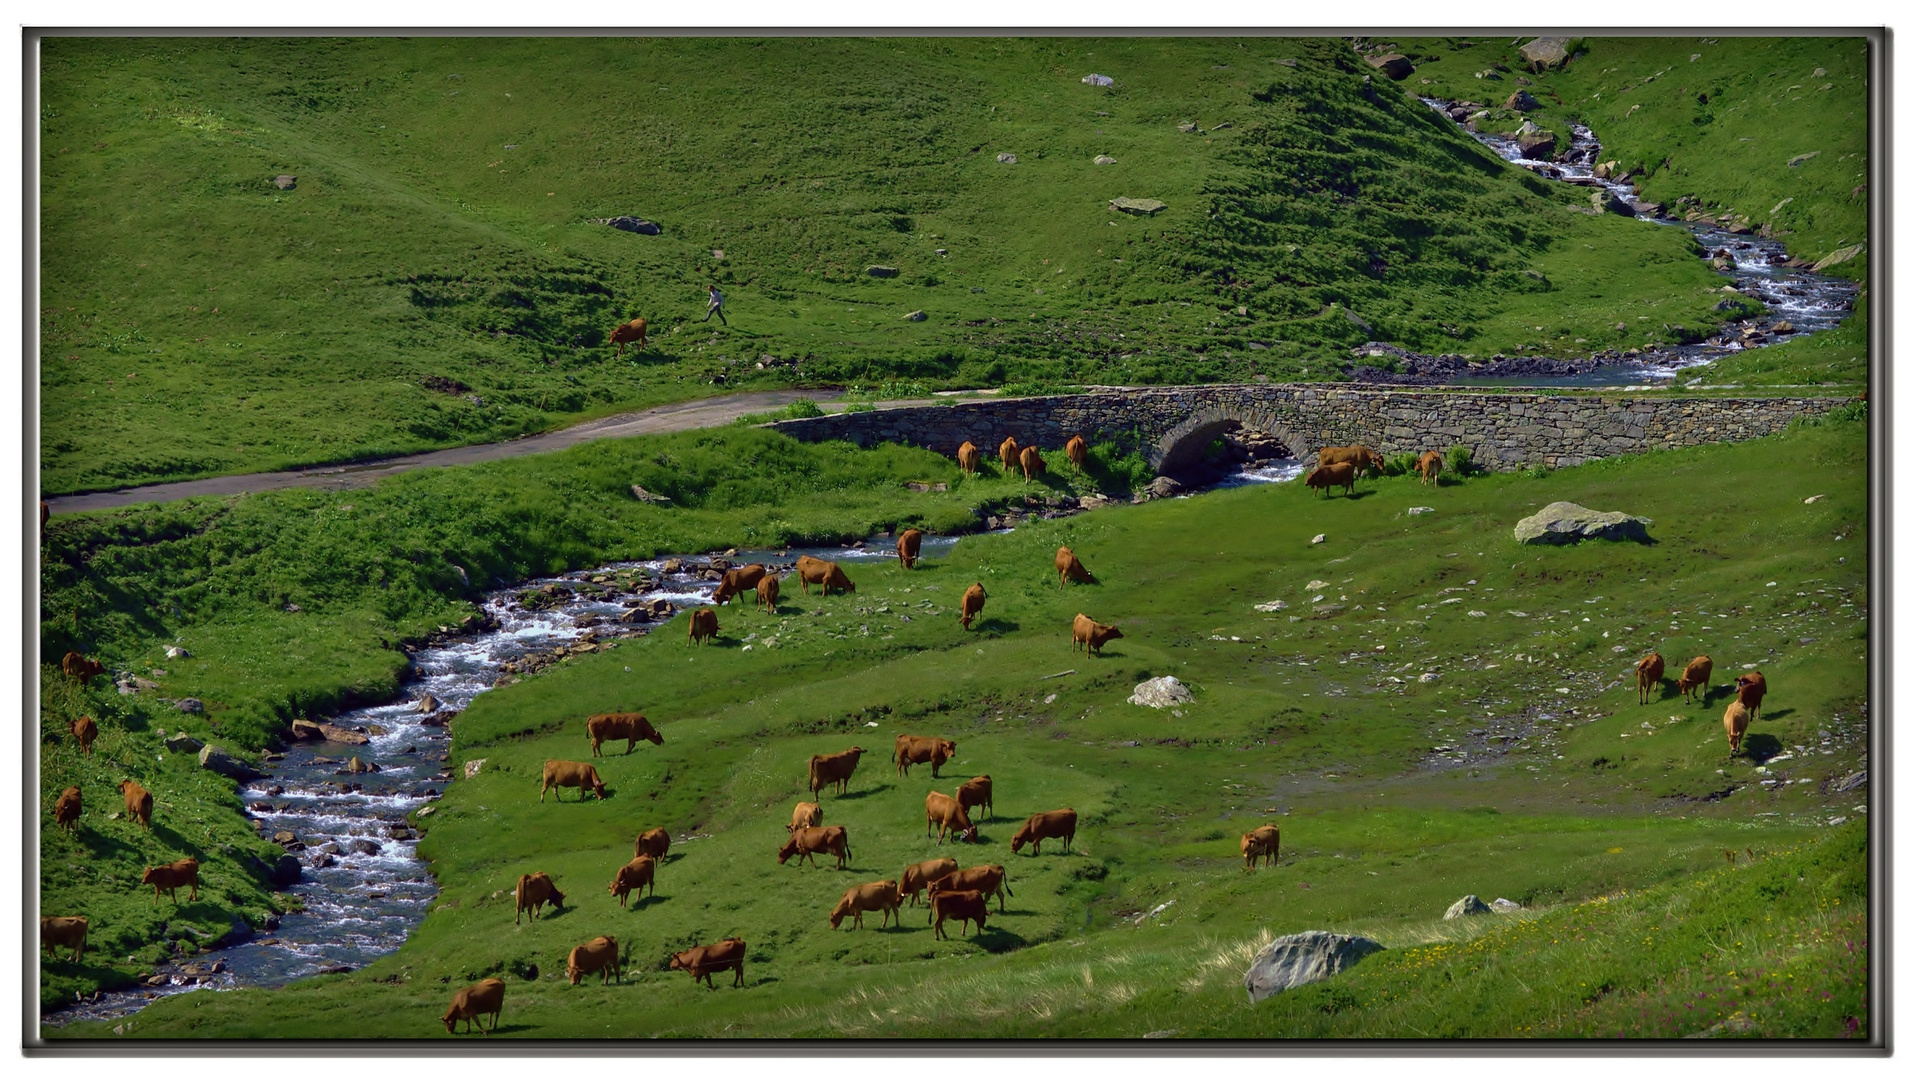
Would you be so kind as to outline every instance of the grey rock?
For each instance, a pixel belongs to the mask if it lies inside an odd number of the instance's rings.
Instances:
[[[173,659],[191,658],[191,653],[184,648],[173,646],[167,646],[165,650],[166,658]]]
[[[1443,919],[1450,920],[1472,915],[1490,913],[1493,909],[1479,899],[1476,895],[1468,894],[1451,905],[1444,914]]]
[[[997,161],[1004,164],[1014,164],[1018,162],[1018,158],[1016,154],[1007,152],[1001,152],[996,155]]]
[[[1324,980],[1352,966],[1368,955],[1383,950],[1384,946],[1368,938],[1322,931],[1309,931],[1279,938],[1268,944],[1256,954],[1244,978],[1250,1002],[1255,1003],[1282,991]]]
[[[1182,122],[1175,126],[1181,133],[1195,133],[1199,131],[1199,127],[1196,123],[1190,122]]]
[[[1440,675],[1434,672],[1426,672],[1419,676],[1418,681],[1422,683],[1429,683],[1439,681]]]
[[[430,693],[425,693],[413,704],[413,711],[424,714],[438,711],[442,706],[442,702]]]
[[[1570,37],[1549,37],[1541,36],[1520,47],[1520,52],[1530,65],[1533,71],[1538,72],[1564,64],[1569,55]]]
[[[1115,211],[1144,216],[1150,216],[1166,208],[1166,204],[1156,199],[1142,198],[1118,197],[1109,201],[1109,207]]]
[[[894,278],[898,276],[900,271],[897,267],[878,265],[871,265],[866,268],[865,272],[870,276],[878,278]]]
[[[1595,511],[1567,501],[1559,501],[1518,522],[1514,529],[1514,538],[1522,544],[1570,543],[1593,538],[1603,539],[1649,541],[1645,526],[1652,524],[1650,519],[1617,512]]]
[[[1368,63],[1395,81],[1402,81],[1412,75],[1415,70],[1413,63],[1403,55],[1395,53],[1367,59]]]
[[[926,321],[927,316],[924,310],[916,310],[902,316],[902,320],[906,321],[921,322]]]
[[[175,703],[177,709],[182,712],[189,713],[204,713],[205,709],[203,702],[194,698],[182,698]]]
[[[1158,709],[1194,702],[1194,698],[1190,690],[1174,677],[1169,675],[1147,680],[1136,685],[1134,693],[1127,699],[1131,704]]]
[[[216,745],[206,745],[199,751],[198,760],[201,767],[230,778],[243,781],[260,778],[265,775],[243,761],[235,757]]]
[[[1504,107],[1517,112],[1528,112],[1540,108],[1540,102],[1525,90],[1516,90],[1506,101]]]
[[[636,499],[644,502],[655,503],[671,503],[671,498],[649,492],[639,484],[632,484],[629,489]]]
[[[1094,73],[1083,77],[1080,81],[1084,84],[1100,87],[1109,87],[1114,85],[1114,80],[1110,77],[1102,74]]]
[[[1635,212],[1634,205],[1607,188],[1591,192],[1590,200],[1593,208],[1596,212],[1604,213],[1608,212],[1629,217],[1633,216]]]
[[[1507,914],[1513,913],[1523,910],[1522,906],[1508,899],[1502,898],[1497,898],[1489,904],[1490,910],[1496,913]]]
[[[202,741],[183,732],[176,732],[164,740],[164,745],[170,752],[189,753],[198,753],[205,745]]]
[[[377,842],[366,839],[356,839],[351,841],[346,846],[346,850],[354,854],[367,855],[379,854],[380,846]]]
[[[1832,789],[1834,793],[1841,793],[1848,792],[1865,785],[1870,781],[1867,771],[1861,770],[1848,776]]]
[[[1159,498],[1167,498],[1179,494],[1186,489],[1183,485],[1169,477],[1158,476],[1132,499],[1136,503],[1144,502]]]
[[[660,235],[662,230],[661,226],[651,221],[625,215],[604,219],[595,219],[595,223],[610,226],[621,230],[649,236]]]
[[[1788,160],[1787,165],[1791,168],[1795,168],[1815,157],[1821,152],[1813,151],[1808,153],[1798,155]]]
[[[1552,132],[1535,128],[1530,131],[1523,131],[1517,136],[1516,141],[1522,157],[1528,160],[1544,160],[1552,157],[1557,141],[1556,135]]]
[[[1117,164],[1117,160],[1107,155],[1102,154],[1095,157],[1093,163],[1096,165],[1112,165]]]
[[[292,737],[302,741],[325,741],[356,745],[366,745],[369,741],[367,736],[330,724],[303,719],[295,719],[290,726]]]
[[[289,174],[279,174],[271,181],[277,189],[284,190],[290,190],[295,188],[297,183],[297,176]]]

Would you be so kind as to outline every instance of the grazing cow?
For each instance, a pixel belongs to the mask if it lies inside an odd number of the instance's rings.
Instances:
[[[1695,658],[1687,664],[1679,681],[1679,688],[1684,699],[1691,701],[1694,689],[1700,690],[1699,701],[1703,705],[1705,698],[1705,689],[1709,681],[1714,663],[1710,657],[1701,655]]]
[[[981,458],[979,449],[969,441],[965,441],[959,447],[957,453],[957,460],[965,475],[970,476],[975,475],[978,471]]]
[[[963,810],[970,810],[975,807],[984,806],[988,813],[992,813],[992,784],[990,776],[981,774],[961,784],[954,795]]]
[[[1444,463],[1443,456],[1437,452],[1429,450],[1422,453],[1417,462],[1417,469],[1421,477],[1422,485],[1436,483],[1443,471]]]
[[[1077,583],[1098,584],[1097,579],[1086,570],[1070,547],[1061,546],[1056,552],[1055,565],[1058,576],[1057,588],[1062,587],[1069,580]]]
[[[1082,436],[1076,434],[1069,439],[1065,445],[1065,453],[1075,472],[1083,474],[1085,462],[1087,458],[1087,445]]]
[[[1640,704],[1647,704],[1652,698],[1662,693],[1662,682],[1664,671],[1664,660],[1661,654],[1655,652],[1644,657],[1636,666],[1637,684]]]
[[[960,921],[964,935],[965,922],[974,922],[976,934],[982,932],[987,912],[983,897],[977,890],[940,891],[930,888],[928,892],[936,939],[944,939],[943,924],[949,919]]]
[[[622,908],[626,908],[629,891],[644,889],[648,895],[654,895],[654,876],[656,861],[651,855],[638,855],[618,870],[609,887],[609,892],[618,898]]]
[[[1046,471],[1046,463],[1036,446],[1028,446],[1021,449],[1019,461],[1025,482],[1030,482],[1034,477],[1043,475]]]
[[[1105,643],[1111,640],[1123,638],[1123,633],[1114,625],[1099,624],[1081,613],[1075,615],[1072,630],[1075,652],[1084,644],[1087,656],[1098,654]]]
[[[852,915],[855,921],[855,928],[863,928],[863,912],[868,911],[878,911],[882,913],[882,929],[890,913],[897,922],[900,899],[897,883],[891,879],[848,888],[829,916],[829,926],[836,930],[846,915]]]
[[[818,802],[797,802],[792,813],[791,822],[787,827],[790,833],[802,828],[819,827],[823,817],[821,806]]]
[[[983,610],[986,594],[981,583],[976,582],[966,590],[962,597],[961,608],[962,608],[961,621],[963,629],[970,630],[971,621],[980,615]]]
[[[136,819],[150,831],[154,801],[151,793],[136,781],[130,779],[122,781],[119,787],[123,793],[127,816],[131,819]]]
[[[1004,900],[1011,893],[1004,867],[999,865],[984,865],[955,871],[928,881],[929,890],[946,892],[968,890],[978,891],[984,899],[998,895],[1001,913],[1005,912]]]
[[[1348,496],[1352,495],[1355,484],[1355,471],[1352,465],[1344,463],[1315,468],[1307,477],[1306,482],[1309,489],[1324,489],[1326,496],[1330,497],[1331,490],[1335,487],[1344,488]]]
[[[814,799],[818,800],[820,791],[830,785],[837,785],[837,794],[845,794],[852,774],[864,749],[856,746],[844,751],[828,755],[813,755],[809,760],[809,786]]]
[[[1377,474],[1383,471],[1384,460],[1381,454],[1362,444],[1355,444],[1350,446],[1321,448],[1318,454],[1318,466],[1325,467],[1341,463],[1350,464],[1356,472],[1369,469]]]
[[[1249,870],[1254,868],[1258,859],[1264,857],[1268,866],[1278,862],[1280,833],[1275,825],[1263,825],[1242,835],[1241,850],[1246,862],[1245,868]]]
[[[921,542],[924,535],[923,529],[911,528],[901,533],[895,545],[902,569],[910,570],[919,557]]]
[[[714,605],[724,605],[735,598],[753,592],[768,572],[764,565],[756,563],[724,571],[719,585],[712,599]]]
[[[739,987],[744,986],[744,961],[746,957],[746,947],[743,940],[735,937],[726,939],[712,945],[695,947],[674,954],[669,963],[669,970],[685,970],[698,982],[704,979],[710,989],[715,988],[711,977],[714,972],[732,969],[737,973],[732,986]]]
[[[57,957],[57,948],[63,946],[74,949],[72,960],[77,963],[83,955],[89,926],[88,919],[82,915],[61,917],[41,917],[40,930],[43,946],[49,954]]]
[[[938,824],[938,842],[942,845],[950,831],[958,839],[974,842],[978,841],[976,829],[967,817],[964,810],[956,800],[939,792],[928,792],[925,802],[928,836],[932,835],[934,826]]]
[[[537,872],[532,874],[523,875],[518,879],[515,889],[516,913],[515,924],[519,924],[522,913],[530,913],[529,918],[536,921],[540,915],[540,907],[550,902],[557,912],[563,912],[564,896],[545,872]]]
[[[103,665],[76,652],[70,651],[63,656],[61,663],[62,670],[70,678],[85,684],[94,677],[106,673]]]
[[[154,906],[156,906],[161,889],[167,890],[170,899],[177,903],[177,888],[183,886],[190,887],[190,901],[197,901],[198,870],[199,866],[197,859],[187,857],[166,865],[146,868],[140,883],[154,886]]]
[[[688,642],[693,643],[703,643],[717,637],[720,629],[716,613],[712,608],[700,608],[690,613],[688,628]]]
[[[910,775],[910,766],[916,763],[931,762],[934,778],[938,777],[938,767],[956,756],[957,743],[938,737],[902,735],[896,735],[895,754],[896,772],[901,775]]]
[[[83,715],[72,722],[71,733],[87,755],[91,756],[91,747],[98,734],[98,728],[96,723],[91,717]]]
[[[1010,475],[1018,466],[1019,462],[1020,447],[1015,437],[1009,436],[999,445],[998,452],[1002,465],[1003,472]]]
[[[1024,844],[1031,843],[1036,857],[1039,853],[1040,842],[1044,839],[1057,837],[1063,839],[1065,852],[1069,854],[1077,823],[1077,812],[1070,807],[1058,810],[1037,813],[1028,818],[1011,840],[1012,851],[1016,854]]]
[[[1760,718],[1760,707],[1767,689],[1765,680],[1762,674],[1756,671],[1741,674],[1734,683],[1738,701],[1747,708],[1753,721]]]
[[[490,1013],[493,1017],[493,1027],[496,1032],[502,1010],[506,983],[501,979],[496,977],[486,979],[457,991],[448,1010],[442,1019],[448,1034],[454,1034],[455,1022],[466,1020],[466,1034],[470,1034],[474,1028],[474,1020]],[[488,1033],[485,1024],[481,1023],[478,1028],[483,1035]]]
[[[663,860],[670,846],[670,836],[664,828],[657,827],[641,833],[636,837],[634,852],[635,856],[646,855]]]
[[[1729,744],[1729,754],[1736,755],[1739,751],[1739,745],[1748,728],[1752,714],[1741,701],[1736,699],[1728,704],[1723,716],[1723,720]]]
[[[855,586],[836,563],[802,555],[796,560],[796,568],[802,581],[803,594],[810,595],[808,584],[817,584],[821,586],[823,595],[829,595],[834,588],[847,592],[856,592]]]
[[[778,850],[778,861],[782,866],[795,855],[799,855],[802,861],[817,866],[814,856],[818,853],[829,853],[836,857],[836,869],[844,869],[850,852],[845,826],[807,827],[794,830],[790,833],[788,841]]]
[[[777,605],[780,593],[779,577],[769,574],[760,580],[757,586],[757,595],[756,608],[763,608],[770,614],[777,614]]]
[[[957,860],[950,858],[938,858],[909,865],[902,872],[899,888],[901,900],[917,904],[918,894],[931,883],[959,869]]]
[[[82,812],[82,800],[80,788],[71,786],[64,789],[54,805],[53,814],[56,825],[76,834],[78,830],[78,822]]]
[[[608,343],[617,344],[616,355],[623,355],[625,344],[629,342],[636,342],[637,349],[644,350],[647,346],[647,320],[643,318],[636,318],[628,322],[615,327],[609,332]]]
[[[643,739],[656,745],[663,745],[663,736],[654,728],[643,714],[638,712],[623,712],[592,715],[587,718],[587,726],[592,756],[599,756],[602,742],[625,739],[628,744],[626,753],[630,754],[638,741]]]
[[[591,788],[598,799],[604,800],[603,784],[592,764],[549,759],[544,762],[540,800],[542,804],[548,788],[554,789],[557,801],[560,796],[560,789],[569,786],[580,787],[582,803],[587,790]]]
[[[618,945],[615,938],[608,936],[600,936],[587,943],[573,948],[567,956],[567,973],[571,985],[579,985],[582,976],[596,971],[602,973],[602,986],[606,985],[609,975],[616,983],[622,976]]]

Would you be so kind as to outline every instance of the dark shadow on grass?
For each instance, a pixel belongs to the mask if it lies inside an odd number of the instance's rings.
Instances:
[[[1796,714],[1798,710],[1794,706],[1783,709],[1774,710],[1768,713],[1764,713],[1754,718],[1755,722],[1762,721],[1768,722],[1783,719]]]
[[[989,953],[998,954],[1025,947],[1028,943],[1026,939],[1019,935],[1003,929],[996,928],[989,923],[985,929],[970,939]]]
[[[1780,739],[1770,734],[1756,734],[1748,731],[1743,743],[1743,756],[1760,765],[1784,751],[1784,746]]]
[[[91,858],[98,859],[108,859],[125,858],[132,856],[136,849],[126,842],[107,835],[99,830],[82,827],[78,839],[85,847]]]
[[[836,800],[852,800],[863,799],[882,790],[886,789],[892,785],[876,786],[831,796]],[[823,799],[828,793],[822,789],[821,796]]]
[[[644,897],[634,897],[629,899],[629,909],[637,913],[646,907],[650,907],[658,903],[663,903],[670,899],[670,893],[664,896],[657,894],[650,894]]]
[[[979,618],[975,620],[973,629],[966,632],[999,635],[1019,630],[1019,624],[1006,619],[994,618]]]

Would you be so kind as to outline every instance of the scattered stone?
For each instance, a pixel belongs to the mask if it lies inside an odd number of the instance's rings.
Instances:
[[[644,502],[655,503],[668,503],[672,500],[668,497],[649,492],[639,484],[632,484],[629,489],[636,499]]]
[[[1320,533],[1322,534],[1317,534],[1308,542],[1312,545],[1316,545],[1324,543],[1326,540],[1326,534]]]
[[[902,320],[906,321],[921,322],[926,321],[927,315],[924,310],[915,310],[902,316]]]
[[[1571,37],[1549,37],[1541,36],[1520,47],[1520,53],[1527,61],[1534,72],[1541,72],[1561,65],[1568,59]]]
[[[865,272],[870,276],[878,278],[895,278],[900,274],[897,267],[878,265],[871,265],[866,268]]]
[[[1288,606],[1287,602],[1283,600],[1275,600],[1270,602],[1254,605],[1254,610],[1262,612],[1276,612],[1286,610]]]
[[[1187,122],[1182,122],[1176,125],[1178,131],[1185,133],[1197,133],[1200,127],[1195,123],[1189,121]]]
[[[1256,954],[1244,978],[1250,1002],[1255,1003],[1282,991],[1324,980],[1352,966],[1368,955],[1383,950],[1384,946],[1368,938],[1322,931],[1308,931],[1275,939]]]
[[[289,174],[279,174],[272,181],[275,187],[281,190],[291,190],[295,188],[297,184],[297,176]]]
[[[283,605],[283,610],[289,613],[300,613],[303,609],[297,603],[289,602]]]
[[[1612,213],[1628,217],[1635,216],[1635,204],[1626,200],[1610,189],[1594,190],[1589,197],[1594,213]]]
[[[1540,102],[1525,90],[1517,90],[1506,101],[1504,107],[1510,110],[1521,112],[1528,112],[1540,108]]]
[[[1820,151],[1813,151],[1805,154],[1798,155],[1788,160],[1787,165],[1791,168],[1795,168],[1809,160],[1819,155]]]
[[[167,646],[165,650],[165,654],[168,659],[176,659],[191,658],[191,653],[187,650],[183,648],[175,646]]]
[[[198,699],[188,697],[179,700],[174,704],[178,710],[185,713],[204,713],[205,709],[203,702]]]
[[[331,724],[315,722],[307,719],[295,719],[290,726],[293,739],[304,741],[324,741],[355,745],[365,745],[370,741],[367,736]]]
[[[1179,704],[1191,703],[1195,700],[1190,690],[1174,677],[1169,675],[1147,680],[1137,685],[1134,692],[1128,699],[1129,703],[1157,709],[1166,708]]]
[[[662,231],[661,226],[651,221],[631,216],[623,215],[605,219],[592,219],[592,223],[610,226],[621,230],[643,235],[653,236],[660,235]]]
[[[1489,904],[1490,910],[1496,913],[1509,914],[1523,910],[1522,906],[1508,899],[1502,898],[1497,898]]]
[[[1819,272],[1831,266],[1851,260],[1864,252],[1866,246],[1862,243],[1837,250],[1814,264],[1811,268],[1813,272]]]
[[[370,761],[364,762],[356,755],[349,758],[346,771],[351,774],[369,773],[380,771],[377,764]]]
[[[1516,134],[1516,143],[1522,157],[1528,160],[1546,160],[1553,156],[1557,142],[1557,136],[1552,132],[1538,127],[1528,120]]]
[[[421,696],[414,704],[413,711],[424,714],[438,711],[442,706],[442,702],[429,692]]]
[[[1095,157],[1092,162],[1096,165],[1112,165],[1117,164],[1117,160],[1107,155],[1102,154]]]
[[[377,842],[363,838],[350,841],[346,846],[347,850],[353,854],[368,855],[379,854],[380,846]]]
[[[1422,506],[1420,507],[1410,507],[1405,512],[1406,516],[1417,516],[1426,513],[1435,512],[1435,508]]]
[[[1102,74],[1094,73],[1085,76],[1081,79],[1081,83],[1098,87],[1109,87],[1114,85],[1114,80],[1110,77]]]
[[[1450,920],[1472,915],[1489,913],[1493,910],[1475,895],[1468,894],[1451,905],[1446,911],[1443,918]]]
[[[464,777],[469,780],[474,779],[482,770],[487,759],[483,758],[468,761],[464,765],[463,769]]]
[[[1652,523],[1650,519],[1617,512],[1600,512],[1566,501],[1559,501],[1518,522],[1514,529],[1515,539],[1523,544],[1555,543],[1570,543],[1589,538],[1649,542],[1645,527]]]
[[[1109,207],[1115,211],[1144,216],[1150,216],[1164,209],[1167,205],[1158,199],[1144,198],[1118,197],[1109,201]]]
[[[198,760],[202,767],[233,779],[242,781],[261,778],[265,775],[259,772],[245,762],[236,758],[216,745],[206,745],[199,751]]]
[[[1134,496],[1133,503],[1141,503],[1155,499],[1172,497],[1184,491],[1185,487],[1177,481],[1165,476],[1159,476]]]
[[[1414,74],[1415,68],[1412,62],[1402,54],[1392,53],[1381,56],[1368,58],[1368,63],[1395,81],[1402,81]]]
[[[997,162],[1005,164],[1016,164],[1018,161],[1017,155],[1009,152],[1001,152],[996,155]]]
[[[1862,770],[1849,775],[1831,790],[1835,793],[1844,793],[1865,785],[1870,780],[1867,771]]]
[[[172,735],[166,737],[164,741],[165,748],[172,752],[197,754],[205,745],[202,741],[183,732],[177,732]]]
[[[1434,672],[1427,672],[1421,674],[1417,680],[1421,683],[1429,683],[1439,681],[1440,675]]]

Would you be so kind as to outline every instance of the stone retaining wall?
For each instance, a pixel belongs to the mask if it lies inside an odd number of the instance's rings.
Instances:
[[[1342,385],[1256,384],[1157,388],[898,408],[779,422],[773,427],[804,441],[839,439],[863,445],[889,441],[921,446],[951,457],[962,441],[972,440],[989,459],[1005,437],[1055,450],[1074,434],[1141,452],[1156,472],[1177,474],[1223,432],[1240,425],[1271,433],[1302,458],[1323,446],[1362,443],[1392,454],[1467,445],[1480,468],[1503,470],[1541,464],[1560,468],[1622,453],[1754,438],[1782,432],[1793,419],[1817,416],[1850,400],[1845,397],[1693,398],[1663,396],[1563,395],[1366,389]]]

